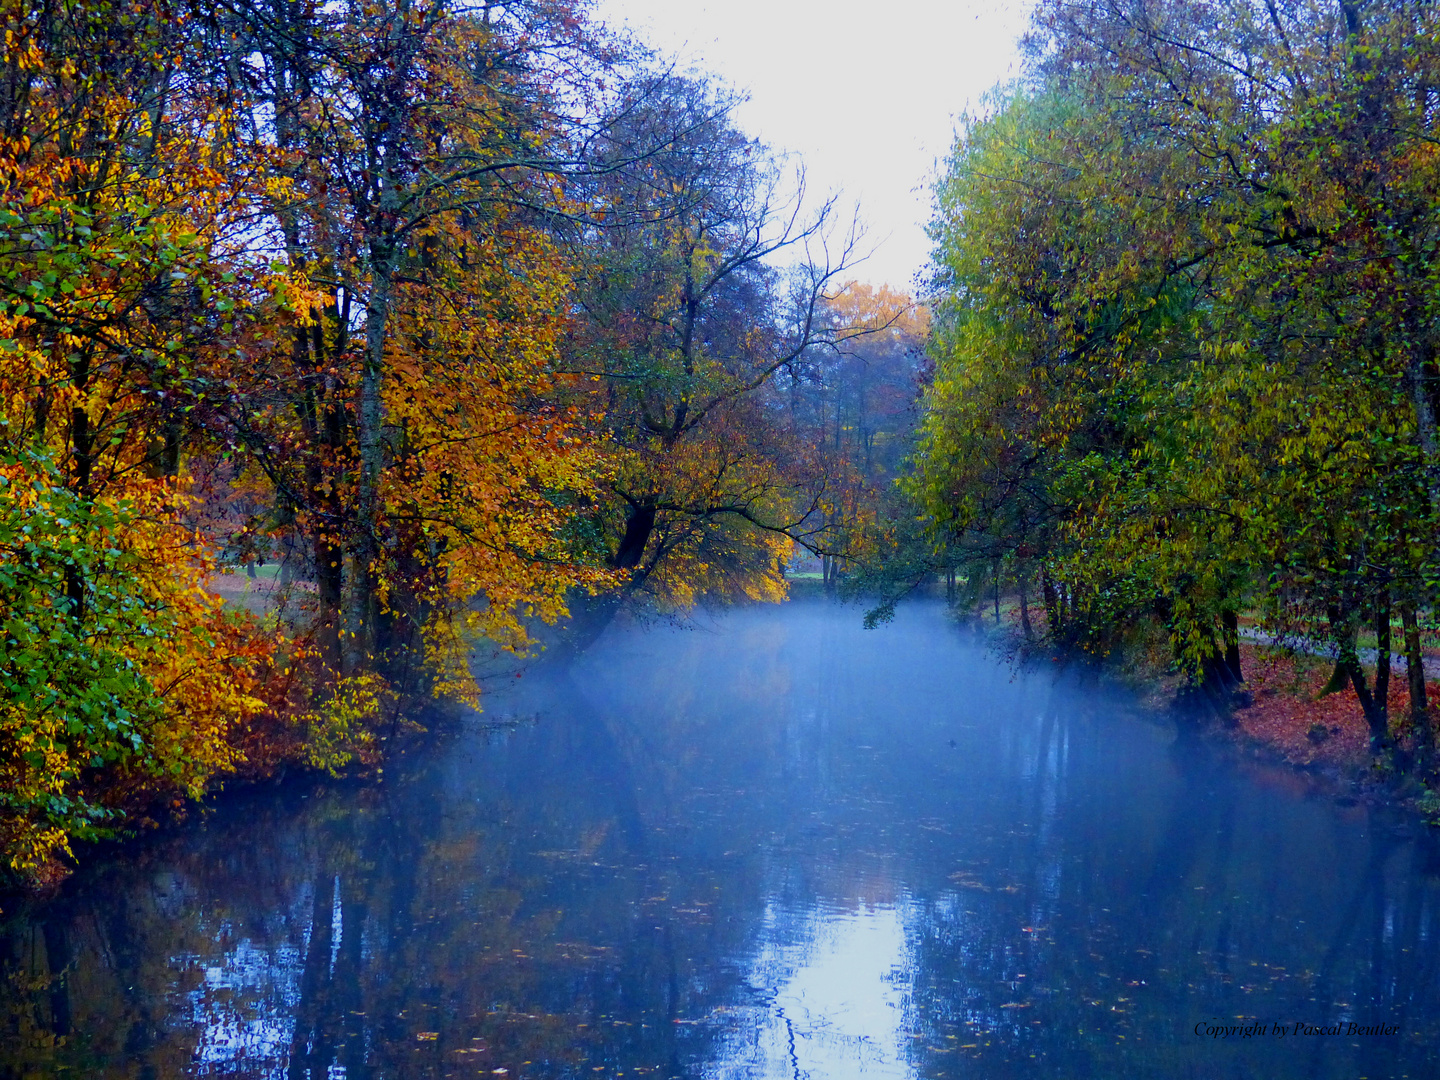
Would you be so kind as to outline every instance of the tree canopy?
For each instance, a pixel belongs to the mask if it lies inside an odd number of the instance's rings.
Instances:
[[[579,612],[570,632],[576,648],[621,605],[679,609],[701,598],[782,596],[779,560],[811,535],[821,472],[769,396],[776,373],[837,329],[816,316],[843,269],[850,241],[833,241],[834,202],[802,221],[780,194],[780,159],[733,127],[733,96],[667,66],[563,0],[314,5],[242,0],[211,7],[133,0],[7,4],[0,137],[0,608],[5,689],[0,715],[0,850],[14,872],[33,873],[56,853],[163,799],[199,796],[217,776],[298,762],[329,769],[376,759],[378,739],[427,698],[474,701],[471,652],[481,641],[525,654],[537,625]],[[206,588],[216,571],[278,560],[287,603],[260,618],[222,605]]]
[[[1399,608],[1415,673],[1421,671],[1417,614],[1432,609],[1435,583],[1435,227],[1433,14],[1424,6],[1159,2],[1039,7],[1027,77],[967,125],[936,193],[936,363],[914,492],[943,537],[1042,581],[1050,634],[1106,652],[1154,630],[1163,633],[1177,662],[1214,693],[1238,680],[1237,613],[1253,610],[1274,634],[1329,639],[1365,710],[1377,751],[1394,736],[1386,711],[1391,615]],[[1374,627],[1384,653],[1372,683],[1356,657],[1360,625]],[[1418,743],[1429,746],[1422,677],[1411,693]]]

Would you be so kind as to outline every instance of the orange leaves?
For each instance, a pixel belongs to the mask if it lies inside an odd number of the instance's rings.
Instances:
[[[220,173],[228,121],[194,82],[162,94],[171,64],[169,28],[141,1],[125,7],[126,21],[107,21],[119,8],[74,2],[36,15],[59,20],[32,37],[50,51],[5,59],[29,87],[8,118],[17,134],[0,147],[0,447],[11,497],[0,556],[0,662],[9,692],[0,715],[0,751],[7,799],[0,808],[4,855],[16,869],[32,869],[73,836],[93,837],[119,807],[178,791],[194,797],[239,759],[232,739],[258,708],[259,665],[275,642],[225,611],[201,589],[214,564],[207,540],[185,522],[193,509],[183,457],[198,435],[193,420],[228,386],[238,313],[269,303],[284,274],[248,271],[234,256],[254,206],[242,170]]]
[[[560,311],[569,281],[558,253],[539,233],[501,220],[483,236],[431,235],[432,270],[426,284],[407,284],[397,291],[385,400],[387,426],[394,432],[390,461],[382,482],[387,527],[396,547],[390,570],[431,582],[433,618],[424,633],[427,653],[447,686],[454,686],[460,669],[450,658],[458,638],[483,634],[516,649],[525,647],[524,619],[537,617],[552,621],[564,614],[567,589],[608,584],[608,574],[583,562],[563,538],[577,499],[589,498],[603,463],[583,438],[579,415],[556,404],[555,349],[565,325]],[[465,243],[465,265],[440,255]],[[459,616],[444,628],[435,620]]]
[[[203,543],[177,519],[186,499],[173,481],[132,481],[123,499],[86,500],[67,490],[46,455],[7,451],[0,468],[6,498],[0,512],[0,769],[0,856],[21,873],[33,871],[74,836],[93,838],[119,807],[178,790],[197,797],[215,774],[234,767],[231,734],[261,706],[253,695],[257,661],[270,645],[245,624],[228,618],[199,586],[209,568]]]

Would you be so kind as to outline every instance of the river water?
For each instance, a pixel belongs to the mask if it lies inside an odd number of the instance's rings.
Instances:
[[[475,725],[391,766],[378,784],[295,786],[223,800],[209,817],[93,859],[52,900],[10,904],[0,920],[0,1075],[108,1077],[845,1077],[1347,1078],[1440,1076],[1440,850],[1426,830],[1311,794],[1294,774],[1222,760],[1139,716],[1123,701],[1042,672],[1019,676],[974,648],[932,607],[905,608],[892,626],[864,632],[856,609],[797,602],[703,619],[698,627],[615,633],[562,684],[510,679]]]

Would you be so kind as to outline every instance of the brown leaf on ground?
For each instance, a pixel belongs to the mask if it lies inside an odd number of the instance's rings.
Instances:
[[[1234,710],[1236,735],[1270,750],[1291,764],[1357,775],[1371,766],[1368,727],[1353,687],[1319,697],[1332,672],[1332,662],[1320,657],[1288,655],[1282,651],[1242,644],[1242,663],[1254,704]],[[1402,729],[1409,712],[1409,697],[1404,672],[1392,672],[1388,700],[1392,730]],[[1430,701],[1440,701],[1440,684],[1430,684]]]

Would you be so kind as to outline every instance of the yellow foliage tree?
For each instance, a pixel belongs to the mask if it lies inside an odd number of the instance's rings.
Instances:
[[[189,502],[180,449],[186,414],[224,386],[235,313],[276,284],[263,267],[240,284],[230,269],[248,211],[243,170],[219,171],[228,129],[224,112],[173,79],[182,43],[167,15],[144,2],[77,2],[43,7],[12,2],[4,12],[8,85],[0,157],[0,472],[6,492],[0,507],[0,670],[5,686],[0,712],[0,855],[14,871],[34,872],[73,836],[96,836],[124,803],[174,792],[197,796],[215,774],[234,767],[233,730],[257,710],[252,668],[266,642],[225,614],[201,586],[213,568],[204,539],[185,523]]]

